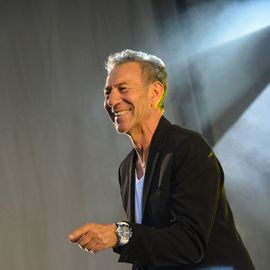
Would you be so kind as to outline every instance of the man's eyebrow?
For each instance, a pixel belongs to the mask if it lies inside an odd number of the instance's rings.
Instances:
[[[104,88],[105,89],[103,90],[108,92],[112,90],[112,87],[116,87],[116,88],[121,86],[128,85],[128,83],[126,82],[121,82],[119,83],[115,84],[117,85],[111,86],[107,86]]]
[[[118,86],[128,85],[128,83],[126,82],[121,82],[117,83],[114,87],[120,87]]]

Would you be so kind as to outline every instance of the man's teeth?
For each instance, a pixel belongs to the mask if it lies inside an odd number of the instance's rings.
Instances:
[[[123,110],[118,112],[114,112],[115,117],[116,116],[120,116],[130,111],[130,109],[126,109],[128,110]]]

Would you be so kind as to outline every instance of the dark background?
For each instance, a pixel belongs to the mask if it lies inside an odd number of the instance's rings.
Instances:
[[[118,256],[109,250],[92,256],[67,241],[67,233],[87,222],[111,223],[125,218],[118,188],[117,173],[118,165],[131,146],[127,137],[116,133],[103,108],[103,88],[106,75],[104,68],[105,59],[109,53],[128,48],[145,51],[158,55],[165,61],[169,72],[170,86],[166,104],[166,116],[173,122],[203,133],[215,150],[225,169],[227,192],[240,233],[258,270],[269,270],[270,217],[269,212],[270,171],[269,137],[270,131],[270,86],[270,8],[269,1],[202,1],[120,0],[110,1],[92,0],[6,1],[0,0],[0,127],[0,268],[4,270],[93,269],[130,269],[129,265],[116,263]]]

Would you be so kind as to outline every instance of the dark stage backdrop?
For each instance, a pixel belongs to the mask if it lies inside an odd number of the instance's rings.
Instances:
[[[168,1],[166,11],[159,1],[118,0],[114,1],[91,0],[41,1],[2,1],[0,3],[0,227],[1,234],[0,249],[0,268],[4,270],[94,269],[130,269],[129,265],[117,263],[118,256],[110,250],[94,255],[85,252],[67,241],[68,233],[82,224],[90,222],[111,223],[125,218],[119,193],[117,175],[118,165],[131,146],[127,137],[116,133],[103,108],[103,89],[105,77],[104,62],[108,53],[127,48],[147,51],[162,57],[168,65],[171,86],[166,103],[166,114],[171,121],[202,131],[214,147],[226,170],[228,195],[240,230],[258,270],[267,270],[269,266],[269,168],[269,130],[269,108],[264,101],[270,101],[269,89],[263,90],[269,82],[269,59],[261,56],[260,64],[255,62],[259,53],[269,53],[263,42],[269,38],[269,31],[251,37],[257,50],[245,47],[248,54],[242,56],[240,62],[244,65],[247,61],[263,74],[252,81],[234,88],[233,94],[224,90],[230,88],[229,79],[236,73],[230,67],[235,67],[234,56],[230,45],[212,48],[213,52],[221,52],[218,59],[209,57],[211,50],[205,51],[187,59],[185,32],[182,27],[177,1]],[[224,71],[227,77],[226,88],[219,87],[218,83]],[[219,97],[226,91],[228,97],[215,100],[215,107],[211,102],[213,94]],[[242,46],[237,42],[232,44],[239,52]],[[226,60],[229,53],[231,61],[226,66]],[[239,110],[232,110],[231,104],[238,106]]]

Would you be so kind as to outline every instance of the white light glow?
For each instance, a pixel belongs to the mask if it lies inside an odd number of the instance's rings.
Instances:
[[[219,28],[219,32],[216,37],[216,43],[223,43],[232,40],[259,30],[266,27],[270,25],[270,1],[246,1],[248,2],[236,3],[227,6],[222,13],[218,16],[217,21],[217,31]]]

